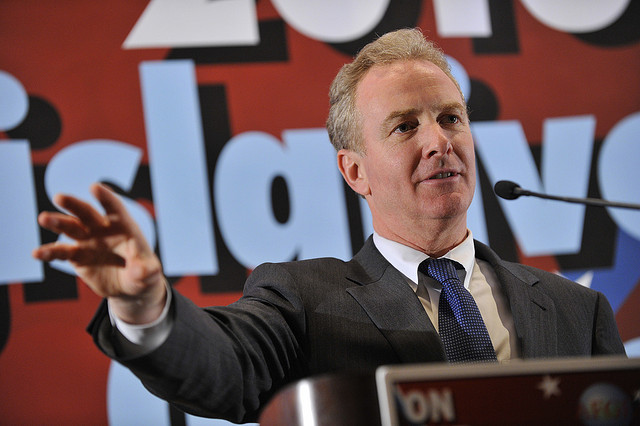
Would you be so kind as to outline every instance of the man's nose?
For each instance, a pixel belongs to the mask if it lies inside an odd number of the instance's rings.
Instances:
[[[430,158],[436,156],[442,156],[448,154],[452,151],[452,147],[449,136],[445,130],[441,126],[434,122],[434,125],[430,126],[423,136],[423,157]]]

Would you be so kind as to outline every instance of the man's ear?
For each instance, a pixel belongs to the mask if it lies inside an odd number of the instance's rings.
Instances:
[[[363,156],[354,151],[346,149],[341,149],[337,154],[338,167],[344,179],[352,189],[363,197],[369,195],[370,189],[365,169],[363,165]]]

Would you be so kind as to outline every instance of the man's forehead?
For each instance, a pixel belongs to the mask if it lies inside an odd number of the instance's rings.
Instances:
[[[448,88],[453,95],[439,100],[433,99],[436,103],[451,105],[458,103],[460,108],[464,109],[462,97],[456,85],[447,74],[434,64],[425,60],[407,60],[394,62],[387,64],[379,64],[372,66],[363,77],[357,89],[357,103],[359,107],[367,107],[379,97],[384,96],[385,110],[396,108],[387,103],[393,99],[397,99],[403,103],[408,100],[407,97],[418,98],[431,93],[436,86]],[[425,84],[424,91],[415,89],[415,85]],[[414,106],[403,104],[402,109],[413,107]],[[415,73],[410,76],[412,70],[420,74],[416,78]]]
[[[431,62],[426,60],[412,59],[406,60],[398,60],[387,63],[375,64],[366,72],[362,79],[382,79],[404,74],[411,69],[422,70],[430,74],[441,74],[446,75],[438,66]]]

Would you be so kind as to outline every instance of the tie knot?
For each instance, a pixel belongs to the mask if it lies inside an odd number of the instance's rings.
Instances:
[[[452,279],[459,283],[459,278],[456,269],[456,262],[449,259],[441,258],[437,259],[433,258],[429,258],[422,262],[419,267],[420,271],[424,273],[430,277],[435,279],[444,286],[449,285]]]

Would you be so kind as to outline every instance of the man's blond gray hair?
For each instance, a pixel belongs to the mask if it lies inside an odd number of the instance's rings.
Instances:
[[[449,65],[442,50],[432,42],[426,39],[419,29],[402,29],[385,34],[365,46],[357,55],[352,62],[344,65],[340,70],[331,85],[329,94],[330,102],[330,109],[326,125],[331,142],[337,151],[341,149],[348,149],[364,154],[364,145],[362,138],[361,122],[356,106],[356,98],[357,86],[369,69],[376,65],[382,65],[405,60],[425,60],[431,62],[443,71],[454,83],[460,92],[460,87],[451,73]]]

